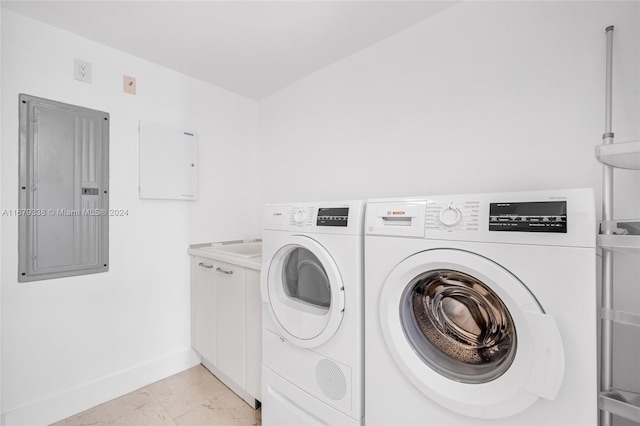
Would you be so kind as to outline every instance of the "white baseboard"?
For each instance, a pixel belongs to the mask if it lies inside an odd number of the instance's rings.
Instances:
[[[135,366],[107,377],[85,384],[51,397],[32,403],[2,414],[2,425],[13,426],[37,426],[48,425],[135,390],[197,365],[201,363],[201,358],[193,349],[188,348],[144,364]]]

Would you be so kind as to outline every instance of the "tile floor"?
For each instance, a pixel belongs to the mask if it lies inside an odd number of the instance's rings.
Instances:
[[[80,413],[54,424],[54,426],[71,426],[90,425],[94,426],[113,425],[146,426],[177,426],[186,425],[190,426],[209,425],[261,425],[261,411],[253,409],[201,365],[192,368]]]

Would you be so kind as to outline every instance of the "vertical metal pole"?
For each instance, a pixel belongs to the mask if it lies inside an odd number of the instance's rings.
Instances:
[[[601,319],[601,391],[606,392],[610,391],[613,386],[613,324],[611,320]],[[608,26],[606,30],[606,65],[605,132],[602,137],[604,145],[613,143],[614,135],[612,131],[612,90],[613,26]],[[603,234],[613,234],[613,167],[605,165],[603,169]],[[606,309],[613,309],[613,253],[608,250],[603,250],[602,255],[602,306]],[[601,426],[610,426],[612,421],[612,413],[601,411]]]

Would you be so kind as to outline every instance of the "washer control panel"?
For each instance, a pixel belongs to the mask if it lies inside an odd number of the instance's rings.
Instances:
[[[446,226],[451,227],[459,224],[462,218],[462,213],[456,206],[450,205],[440,211],[440,222]]]
[[[495,193],[438,195],[395,199],[392,198],[369,200],[366,211],[365,233],[369,236],[416,238],[435,240],[564,246],[571,247],[595,247],[595,199],[593,190],[589,188]]]
[[[567,233],[567,202],[563,200],[561,201],[508,202],[500,202],[490,203],[489,231],[543,232],[550,233]]]
[[[457,231],[477,231],[479,227],[480,205],[480,201],[450,201],[442,200],[434,201],[428,200],[426,208],[425,230],[445,230],[450,232]]]

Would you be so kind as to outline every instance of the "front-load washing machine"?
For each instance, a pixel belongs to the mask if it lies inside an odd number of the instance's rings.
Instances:
[[[263,304],[263,332],[262,421],[264,425],[303,425],[308,424],[361,425],[363,416],[363,244],[364,201],[346,201],[269,205],[265,206],[263,219],[261,289]]]
[[[596,228],[594,195],[589,188],[551,191],[417,197],[409,199],[369,200],[365,225],[365,400],[367,425],[597,425],[597,345],[595,240]]]

